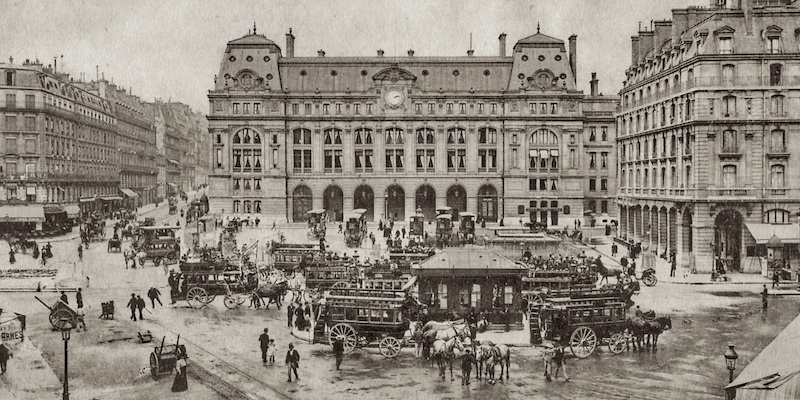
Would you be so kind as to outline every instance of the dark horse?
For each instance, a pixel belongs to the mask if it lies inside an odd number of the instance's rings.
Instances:
[[[606,267],[602,262],[599,256],[598,256],[595,262],[598,269],[598,271],[601,276],[600,283],[604,281],[608,284],[608,277],[614,276],[616,279],[619,283],[623,272],[621,269],[614,269]]]
[[[669,316],[656,318],[652,320],[647,320],[639,316],[627,319],[628,330],[633,335],[633,345],[634,349],[642,349],[642,344],[649,348],[652,336],[652,346],[654,350],[657,349],[658,336],[664,332],[672,328],[671,318]]]
[[[269,304],[274,302],[279,309],[282,306],[281,301],[284,297],[288,290],[288,281],[283,281],[283,282],[271,284],[271,283],[260,285],[255,289],[255,293],[261,298],[267,298],[266,307],[268,308]]]

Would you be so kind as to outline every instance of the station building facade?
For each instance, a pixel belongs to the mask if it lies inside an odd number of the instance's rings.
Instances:
[[[420,208],[430,221],[437,207],[451,206],[455,213],[466,211],[483,216],[487,221],[528,222],[531,217],[550,226],[569,226],[586,215],[617,217],[612,195],[616,192],[614,147],[616,135],[613,113],[619,97],[598,95],[594,78],[590,96],[576,89],[576,36],[570,37],[568,47],[562,41],[540,33],[519,40],[506,56],[506,34],[500,35],[497,56],[475,56],[472,49],[463,57],[419,57],[410,49],[406,57],[387,57],[381,49],[375,57],[327,57],[321,49],[315,57],[295,57],[293,33],[286,34],[286,55],[274,41],[254,32],[227,43],[213,91],[209,90],[212,161],[208,193],[211,212],[230,214],[266,214],[292,222],[305,221],[307,210],[324,207],[335,221],[354,208],[365,208],[368,220],[389,219],[406,220]]]
[[[672,10],[672,20],[654,22],[652,29],[638,32],[632,39],[632,60],[621,95],[621,109],[617,116],[617,144],[619,180],[618,202],[620,213],[619,236],[631,243],[639,242],[665,256],[674,252],[679,263],[700,272],[710,272],[717,256],[732,270],[760,272],[763,258],[767,257],[767,242],[774,235],[787,246],[784,252],[796,269],[800,201],[798,152],[792,150],[800,132],[800,11],[785,0],[749,0],[738,1],[712,0],[710,6]]]

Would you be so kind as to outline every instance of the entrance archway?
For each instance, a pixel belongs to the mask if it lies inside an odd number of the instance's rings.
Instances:
[[[307,212],[312,209],[312,194],[311,189],[302,185],[295,188],[292,195],[293,208],[292,219],[295,222],[303,222],[307,221]]]
[[[405,220],[405,193],[403,188],[398,185],[392,185],[387,188],[384,198],[385,201],[386,219],[393,219],[397,221],[401,221]]]
[[[459,185],[453,185],[447,190],[446,197],[446,205],[452,208],[452,215],[454,221],[459,221],[458,216],[460,212],[465,212],[467,205],[467,198],[465,189]]]
[[[422,209],[423,214],[426,221],[431,221],[435,220],[436,214],[436,193],[434,188],[426,184],[419,187],[416,192],[415,199],[415,209]]]
[[[491,185],[485,185],[479,188],[477,202],[478,200],[478,214],[483,216],[486,221],[496,222],[498,218],[498,201],[497,190]]]
[[[330,186],[325,189],[323,196],[323,207],[332,221],[343,221],[343,191],[337,186]]]
[[[354,193],[354,209],[365,209],[368,211],[364,214],[367,221],[374,221],[374,193],[371,187],[365,185],[357,187]]]
[[[740,263],[742,235],[742,217],[740,213],[734,210],[728,209],[719,213],[715,219],[714,230],[714,255],[719,257],[725,261],[727,268],[741,271]]]

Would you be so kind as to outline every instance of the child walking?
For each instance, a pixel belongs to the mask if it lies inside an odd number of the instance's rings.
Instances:
[[[270,339],[269,344],[267,351],[267,358],[270,365],[273,365],[275,361],[276,347],[274,341],[274,339]]]

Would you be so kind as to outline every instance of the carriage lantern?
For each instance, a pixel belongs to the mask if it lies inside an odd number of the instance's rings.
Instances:
[[[734,345],[728,345],[728,349],[724,354],[727,369],[729,370],[729,383],[733,381],[733,375],[736,368],[736,363],[739,356],[734,349]]]

